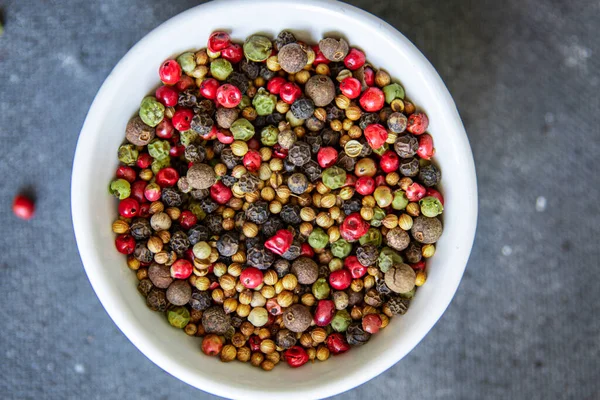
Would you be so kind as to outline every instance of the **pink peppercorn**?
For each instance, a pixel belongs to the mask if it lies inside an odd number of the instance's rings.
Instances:
[[[329,350],[331,354],[336,355],[343,353],[349,350],[350,346],[343,335],[339,333],[332,333],[327,337],[326,341],[326,345]]]
[[[139,209],[139,202],[133,198],[130,197],[120,201],[118,207],[118,211],[121,216],[127,218],[131,218],[137,216]]]
[[[224,343],[222,338],[215,334],[209,334],[204,336],[201,348],[203,353],[209,356],[214,356],[218,355],[221,351]]]
[[[344,63],[347,68],[353,71],[358,69],[364,65],[366,61],[365,54],[361,51],[355,48],[351,48],[344,60]]]
[[[179,95],[177,90],[172,86],[165,85],[158,88],[155,93],[157,100],[167,107],[172,107],[177,105]]]
[[[371,124],[366,127],[364,131],[364,135],[369,145],[373,149],[378,149],[382,147],[385,143],[388,137],[387,129],[380,124]]]
[[[173,116],[172,121],[174,128],[181,132],[185,131],[190,129],[192,118],[193,120],[194,114],[191,109],[181,107],[176,110]]]
[[[331,272],[329,276],[329,282],[330,286],[336,290],[345,290],[351,285],[352,277],[350,273],[347,269],[342,269]]]
[[[243,160],[243,164],[246,169],[251,172],[255,172],[259,170],[262,161],[261,156],[259,152],[255,150],[250,150],[244,155]]]
[[[333,165],[337,162],[338,156],[338,152],[335,148],[331,147],[323,147],[318,151],[317,158],[319,165],[323,168],[327,168]]]
[[[314,314],[314,321],[317,326],[326,326],[330,324],[332,320],[336,310],[335,303],[331,300],[319,300],[316,308]]]
[[[283,85],[287,83],[287,82],[284,78],[277,76],[270,79],[267,84],[267,90],[271,93],[277,95],[279,94],[281,89]]]
[[[383,107],[385,102],[385,96],[382,90],[378,88],[374,87],[370,87],[364,91],[360,98],[359,102],[361,106],[365,111],[370,112],[376,112],[380,111]]]
[[[253,289],[257,287],[262,283],[263,279],[263,273],[258,269],[254,267],[246,267],[242,272],[240,276],[240,281],[245,287],[249,289]]]
[[[168,85],[173,85],[177,83],[181,77],[182,71],[180,66],[176,60],[171,59],[166,61],[162,64],[159,69],[159,76],[162,82]]]
[[[188,210],[185,210],[181,212],[181,214],[179,220],[180,225],[185,229],[189,229],[194,226],[197,222],[197,218],[192,212]]]
[[[216,98],[217,94],[217,90],[220,86],[218,81],[213,78],[208,78],[203,80],[199,88],[199,92],[204,98],[212,100]]]
[[[240,62],[242,60],[243,56],[243,51],[242,47],[238,44],[231,44],[226,48],[222,50],[221,51],[221,57],[235,64]]]
[[[299,367],[305,364],[309,361],[309,357],[305,349],[299,346],[293,346],[284,352],[284,358],[290,367],[295,368]]]
[[[229,84],[223,84],[217,89],[216,94],[216,98],[218,103],[222,106],[226,108],[233,108],[238,106],[242,98],[242,94],[239,88],[233,85]]]
[[[373,334],[377,333],[381,327],[382,323],[381,317],[377,314],[368,314],[362,318],[362,327],[364,331]]]
[[[193,266],[188,260],[184,259],[178,259],[171,267],[170,271],[173,278],[178,279],[186,279],[192,274],[193,270]]]
[[[179,179],[179,173],[175,169],[171,167],[167,167],[160,170],[156,175],[156,182],[161,188],[168,187],[172,187],[177,184],[177,182]]]
[[[411,133],[415,135],[419,135],[425,132],[428,127],[429,123],[428,117],[425,113],[419,112],[411,114],[408,118],[406,130]]]
[[[174,127],[172,123],[168,118],[165,118],[156,126],[155,131],[156,136],[162,139],[170,139],[173,137],[174,131]]]
[[[414,202],[418,201],[424,197],[426,193],[426,189],[420,184],[416,182],[407,187],[406,194],[409,201]]]
[[[14,199],[12,209],[14,214],[19,218],[26,220],[28,220],[32,218],[35,212],[35,206],[33,201],[29,198],[23,195],[17,195]]]
[[[144,192],[144,198],[151,202],[160,200],[161,196],[161,190],[160,186],[156,183],[152,182],[145,187]]]
[[[127,181],[132,184],[135,180],[137,175],[134,169],[128,166],[119,166],[116,172],[116,177]],[[139,164],[140,156],[139,158],[138,156],[138,166]]]
[[[131,193],[130,197],[136,200],[141,203],[145,201],[145,197],[144,193],[147,186],[147,182],[140,180],[138,180],[131,184]]]
[[[418,147],[417,152],[418,156],[426,160],[430,159],[434,156],[435,152],[433,145],[433,139],[430,134],[425,133],[418,137]]]
[[[220,204],[225,204],[231,199],[233,195],[231,189],[224,185],[221,181],[217,181],[210,189],[210,195],[212,199],[216,202]]]
[[[135,249],[136,243],[135,239],[131,235],[127,234],[123,234],[118,236],[115,240],[115,244],[116,248],[120,253],[128,255],[133,253]]]

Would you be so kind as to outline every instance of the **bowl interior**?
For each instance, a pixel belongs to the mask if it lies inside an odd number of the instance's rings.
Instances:
[[[448,305],[462,276],[473,240],[477,210],[474,168],[469,144],[456,109],[443,83],[433,68],[411,43],[387,24],[369,14],[342,3],[317,1],[246,1],[213,2],[194,8],[166,22],[147,36],[126,55],[106,80],[93,103],[81,133],[75,158],[72,182],[72,212],[77,242],[86,271],[98,296],[115,323],[147,357],[171,374],[203,390],[227,397],[296,398],[313,398],[333,395],[358,385],[384,371],[408,353],[432,327]],[[159,82],[157,70],[162,61],[185,51],[204,47],[209,34],[216,29],[228,30],[237,42],[258,31],[274,38],[280,30],[290,29],[302,40],[314,42],[325,35],[342,35],[352,45],[365,50],[370,64],[385,69],[405,87],[408,97],[430,116],[429,132],[433,135],[437,151],[436,162],[441,166],[446,207],[444,217],[445,231],[428,266],[428,281],[417,293],[407,314],[393,319],[390,326],[371,338],[369,344],[324,362],[293,369],[281,366],[268,373],[237,362],[225,364],[200,352],[200,339],[189,337],[166,323],[164,315],[150,311],[136,289],[136,276],[127,268],[123,256],[115,251],[111,224],[116,216],[115,200],[108,195],[106,188],[113,176],[117,163],[116,150],[123,140],[126,123],[137,110],[142,98],[155,90]],[[258,11],[263,15],[259,18],[252,16]]]

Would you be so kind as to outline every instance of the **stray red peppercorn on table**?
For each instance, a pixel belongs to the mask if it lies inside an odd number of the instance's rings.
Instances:
[[[328,36],[315,45],[299,42],[291,32],[283,31],[273,40],[261,35],[252,35],[242,44],[232,43],[227,32],[213,32],[205,48],[163,61],[157,73],[163,84],[142,100],[138,114],[129,121],[125,133],[126,143],[118,148],[119,165],[109,189],[119,200],[119,219],[113,223],[116,249],[127,256],[127,265],[138,275],[140,292],[151,309],[165,313],[169,324],[203,340],[199,347],[207,356],[219,356],[223,362],[238,360],[269,370],[283,360],[294,369],[316,359],[322,361],[368,342],[394,315],[405,314],[417,287],[426,283],[425,260],[435,253],[435,244],[442,233],[443,196],[436,188],[442,174],[431,160],[434,155],[433,138],[426,132],[430,119],[405,97],[403,87],[385,72],[367,63],[365,52],[340,39]]]

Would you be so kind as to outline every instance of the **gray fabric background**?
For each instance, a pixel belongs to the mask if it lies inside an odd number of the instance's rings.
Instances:
[[[503,1],[352,0],[355,4],[389,21],[417,45],[439,71],[457,102],[473,147],[479,180],[480,216],[476,240],[465,277],[452,304],[436,326],[412,353],[381,376],[337,399],[394,398],[433,399],[600,399],[599,366],[600,339],[599,228],[599,132],[600,42],[597,35],[600,7],[598,0],[562,1],[507,0]],[[133,44],[162,21],[198,3],[194,0],[104,0],[5,0],[0,3],[6,28],[0,40],[0,225],[3,233],[0,243],[0,397],[8,399],[157,399],[214,398],[173,378],[146,359],[116,328],[93,293],[78,257],[71,225],[69,197],[70,171],[77,137],[91,100],[111,69]],[[37,198],[37,217],[28,223],[15,219],[9,209],[14,195],[21,190],[31,190]]]

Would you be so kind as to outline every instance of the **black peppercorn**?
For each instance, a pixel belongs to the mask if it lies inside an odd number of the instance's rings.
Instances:
[[[206,156],[206,151],[204,147],[200,145],[190,144],[186,148],[184,154],[185,159],[189,162],[195,163],[199,163],[203,162]]]
[[[249,81],[247,77],[247,76],[242,73],[240,73],[235,71],[231,73],[227,79],[227,83],[228,83],[235,86],[239,89],[242,94],[246,94],[247,91],[249,87]],[[217,120],[218,122],[218,118],[217,116]]]
[[[260,182],[260,179],[254,175],[250,173],[245,173],[247,174],[242,175],[238,182],[240,189],[243,193],[251,193],[257,190]]]
[[[152,283],[150,279],[146,278],[141,280],[138,284],[138,290],[144,297],[148,296],[148,295],[150,291],[154,286]]]
[[[438,168],[431,164],[421,168],[419,174],[419,179],[424,185],[429,187],[434,186],[438,184],[441,178],[441,173]]]
[[[418,175],[419,171],[419,160],[416,158],[411,158],[409,159],[401,159],[399,169],[400,173],[404,176],[410,177],[414,177]]]
[[[268,269],[274,261],[273,253],[265,249],[263,245],[261,245],[250,248],[247,251],[247,261],[248,265],[255,267],[262,270]]]
[[[387,303],[389,310],[395,315],[401,315],[405,314],[410,304],[410,300],[403,298],[399,296],[393,296]]]
[[[166,206],[173,207],[180,207],[183,202],[183,198],[182,194],[175,189],[167,187],[162,189],[162,193],[161,198],[163,202]]]
[[[246,218],[252,222],[259,224],[263,224],[267,222],[270,215],[269,206],[267,202],[262,200],[251,204],[246,211]]]
[[[300,98],[293,103],[290,108],[291,111],[294,116],[299,119],[306,119],[312,116],[315,108],[312,100],[307,98]]]
[[[130,227],[130,234],[137,240],[141,240],[148,239],[152,235],[152,231],[150,223],[148,219],[142,218],[135,218]]]
[[[214,121],[210,115],[206,114],[196,114],[192,119],[190,127],[200,135],[204,135],[209,134],[214,124]]]
[[[356,253],[357,258],[361,265],[366,266],[370,266],[375,264],[379,256],[379,252],[377,246],[370,244],[365,244],[357,248]]]
[[[202,317],[202,325],[204,328],[206,333],[214,333],[218,335],[224,335],[228,331],[231,326],[231,321],[230,316],[225,313],[222,307],[215,306],[205,310]]]
[[[267,220],[261,227],[261,229],[264,235],[269,238],[275,235],[278,230],[285,228],[285,226],[283,222],[280,218],[276,217],[271,217],[267,219]]]
[[[300,207],[295,205],[286,204],[282,208],[280,215],[284,222],[290,224],[294,225],[298,225],[303,221],[300,217]]]
[[[135,248],[134,253],[134,257],[141,262],[147,264],[152,262],[153,260],[154,255],[148,248],[146,242],[137,242]]]
[[[316,161],[312,160],[311,160],[302,166],[302,170],[307,177],[311,182],[315,182],[316,181],[321,177],[322,171],[321,167],[319,165]]]
[[[351,307],[355,305],[358,305],[362,303],[364,296],[364,295],[363,291],[356,292],[352,290],[347,290],[348,298],[348,305]]]
[[[282,278],[290,272],[290,262],[286,260],[282,259],[277,259],[274,263],[272,267],[276,271],[279,278]]]
[[[394,148],[397,154],[402,158],[410,158],[415,156],[418,149],[418,140],[415,136],[411,135],[405,135],[398,137],[394,145]]]
[[[405,256],[407,261],[412,264],[421,261],[422,255],[422,250],[420,245],[416,242],[412,241],[407,248],[404,253]]]
[[[274,46],[277,51],[278,51],[286,45],[292,43],[296,42],[296,38],[295,37],[291,32],[287,31],[281,31],[274,42]]]
[[[301,244],[298,240],[294,240],[290,247],[282,256],[285,260],[293,261],[299,257],[301,253]]]
[[[296,344],[297,340],[296,335],[291,331],[287,329],[280,329],[275,336],[275,341],[276,345],[284,349],[287,349],[292,347]]]
[[[371,335],[370,333],[364,331],[360,322],[355,322],[350,324],[346,332],[346,338],[349,345],[359,346],[365,344],[370,339]]]
[[[190,244],[187,234],[182,231],[178,231],[171,235],[170,243],[171,249],[177,253],[180,257],[190,246]]]
[[[146,299],[147,301],[147,306],[154,311],[158,311],[163,312],[167,310],[168,304],[165,291],[155,287],[150,290]]]
[[[207,291],[200,291],[194,288],[189,303],[191,307],[195,310],[201,311],[205,310],[212,305],[212,299],[210,293]]]
[[[214,234],[218,234],[222,232],[223,230],[223,225],[222,227],[223,220],[222,216],[217,214],[208,214],[204,220],[204,222],[210,231]]]
[[[220,254],[224,256],[229,257],[236,253],[239,247],[239,240],[236,234],[229,232],[222,235],[217,241],[216,245],[218,250]]]
[[[188,107],[190,108],[195,106],[197,102],[197,98],[195,94],[198,90],[191,89],[187,89],[184,91],[179,93],[178,100],[178,105],[184,107]]]
[[[188,239],[191,246],[192,246],[199,242],[208,240],[209,236],[209,229],[203,225],[196,225],[188,230]]]

